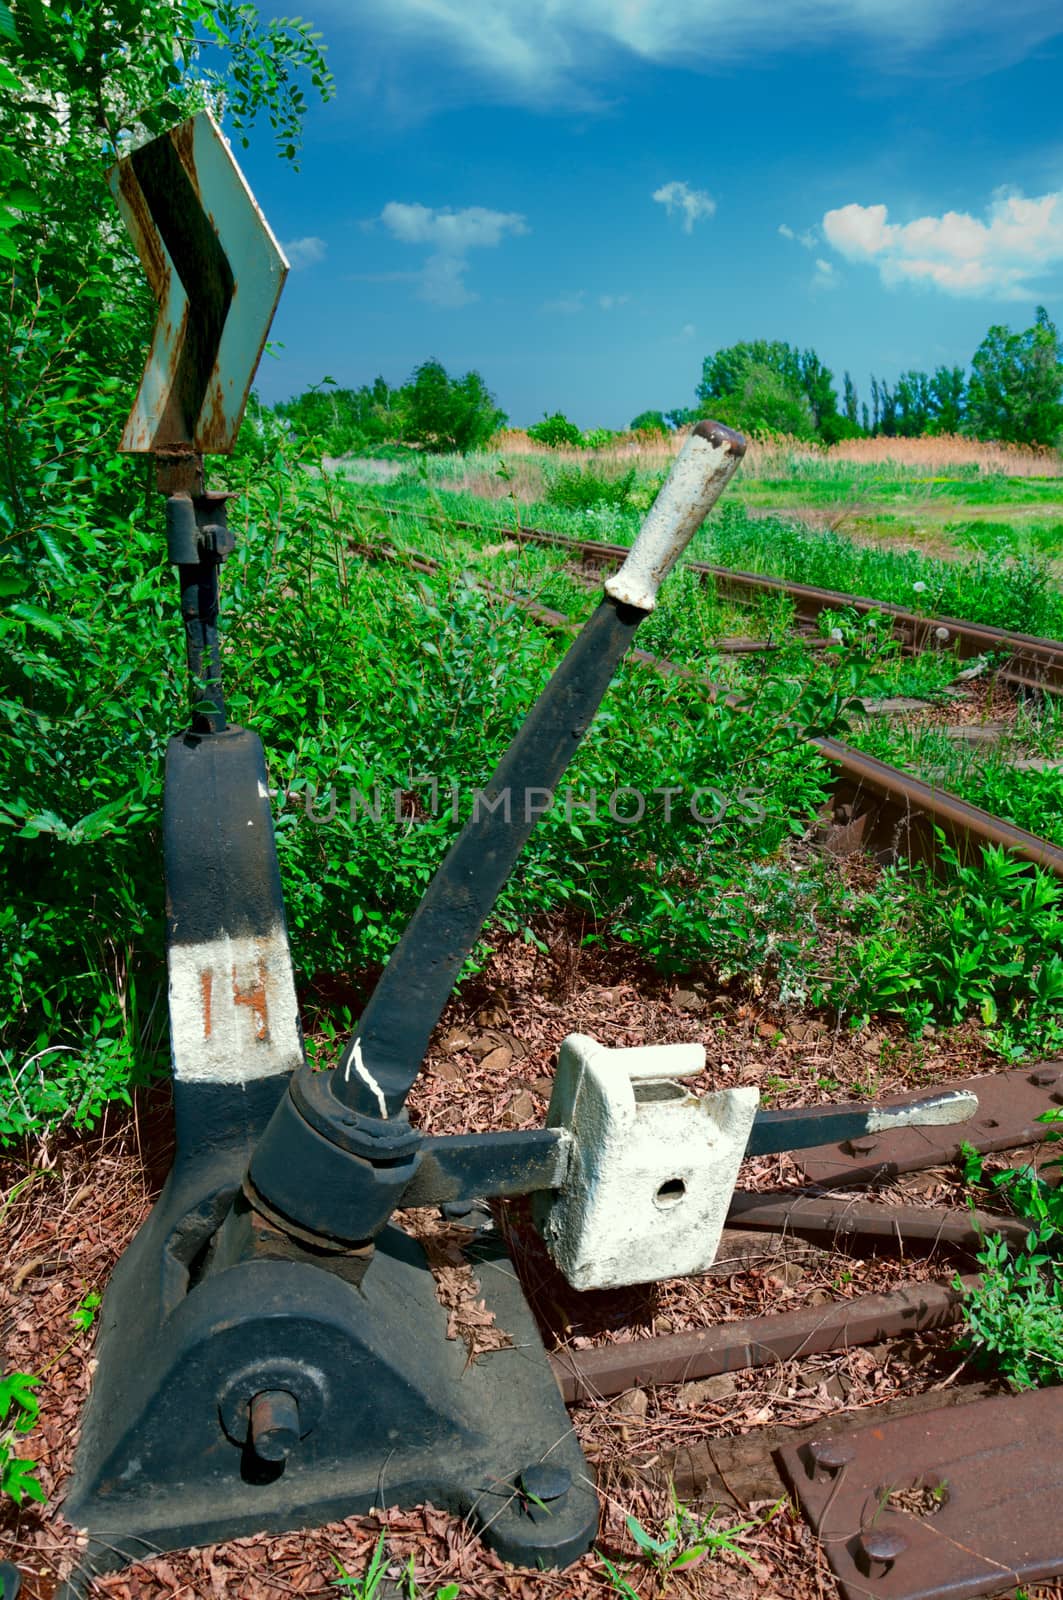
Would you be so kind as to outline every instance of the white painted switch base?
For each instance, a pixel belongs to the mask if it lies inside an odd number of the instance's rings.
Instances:
[[[612,1050],[578,1033],[563,1040],[547,1122],[571,1136],[569,1161],[562,1189],[537,1199],[537,1224],[551,1255],[570,1283],[578,1289],[606,1288],[704,1272],[714,1259],[759,1100],[756,1088],[736,1088],[695,1096],[676,1080],[704,1070],[704,1048],[693,1043]]]

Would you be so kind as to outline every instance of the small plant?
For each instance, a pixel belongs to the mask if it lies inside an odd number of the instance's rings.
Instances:
[[[1000,1235],[985,1236],[977,1257],[983,1273],[978,1284],[965,1292],[964,1307],[967,1325],[959,1345],[977,1361],[994,1366],[1015,1388],[1024,1389],[1059,1383],[1063,1378],[1063,1273],[1059,1256],[1063,1230],[1063,1194],[1029,1166],[995,1173],[990,1180],[993,1187],[1006,1194],[1018,1214],[1032,1223],[1023,1248],[1013,1252]],[[962,1146],[965,1180],[972,1185],[983,1182],[984,1166],[981,1156],[971,1146]],[[1063,1108],[1045,1113],[1039,1121],[1053,1123],[1063,1120]],[[1063,1166],[1063,1161],[1046,1162],[1042,1168]],[[1051,1130],[1046,1138],[1057,1141],[1061,1134]]]
[[[332,1580],[334,1585],[359,1600],[374,1600],[378,1594],[385,1577],[388,1559],[385,1553],[386,1534],[381,1532],[365,1573],[361,1578],[350,1574],[338,1557],[332,1554],[332,1559],[339,1576]]]
[[[375,1600],[381,1594],[390,1560],[385,1551],[386,1533],[381,1532],[364,1575],[360,1577],[352,1575],[334,1554],[332,1559],[339,1576],[332,1580],[333,1585],[359,1600]],[[420,1591],[416,1581],[414,1557],[411,1555],[398,1580],[400,1588],[407,1600],[420,1600]],[[435,1592],[434,1600],[459,1600],[460,1586],[456,1583],[447,1583]]]
[[[626,1526],[640,1551],[661,1574],[693,1566],[708,1557],[730,1554],[754,1566],[753,1558],[738,1545],[738,1538],[758,1525],[757,1519],[719,1527],[715,1521],[718,1508],[714,1507],[707,1517],[700,1518],[679,1501],[673,1485],[671,1489],[671,1510],[663,1526],[661,1538],[654,1538],[633,1515],[626,1516]]]
[[[70,1319],[76,1329],[80,1332],[88,1332],[93,1325],[101,1300],[100,1293],[93,1291],[85,1295],[78,1305],[70,1315]]]
[[[39,1375],[15,1372],[0,1380],[0,1495],[8,1495],[19,1507],[26,1498],[44,1503],[46,1495],[35,1473],[37,1462],[17,1455],[15,1449],[20,1435],[28,1434],[36,1424],[40,1409],[39,1402],[32,1391],[42,1382]]]

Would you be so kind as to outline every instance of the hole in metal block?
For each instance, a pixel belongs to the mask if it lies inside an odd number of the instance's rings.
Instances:
[[[678,1083],[671,1081],[645,1081],[633,1083],[634,1098],[637,1104],[641,1104],[684,1099],[688,1097],[688,1090]]]
[[[685,1182],[678,1177],[665,1181],[658,1189],[655,1198],[657,1205],[664,1207],[669,1207],[678,1203],[685,1195]]]

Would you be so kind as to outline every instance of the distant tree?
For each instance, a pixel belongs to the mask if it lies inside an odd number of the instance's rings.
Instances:
[[[633,419],[630,425],[630,431],[665,434],[669,431],[664,414],[658,410],[648,410],[640,413]]]
[[[935,371],[930,381],[933,404],[933,413],[927,431],[936,434],[954,434],[960,431],[964,417],[967,382],[963,368],[939,366]]]
[[[810,405],[805,395],[793,386],[776,370],[766,365],[754,364],[745,370],[740,389],[712,400],[705,408],[717,420],[748,433],[782,434],[808,440],[815,436],[815,425]]]
[[[1043,307],[1037,307],[1034,325],[1018,334],[1005,325],[992,325],[973,359],[971,379],[968,385],[965,422],[966,431],[976,436],[1012,442],[1049,444],[1057,441],[1063,431],[1063,351],[1058,330]]]
[[[530,438],[549,447],[565,445],[580,446],[583,442],[583,435],[581,430],[560,412],[549,415],[544,414],[543,420],[530,426],[527,430]]]
[[[335,379],[326,376],[321,383],[275,407],[276,414],[286,419],[293,428],[305,437],[319,440],[326,454],[340,456],[371,448],[375,445],[399,438],[401,431],[401,419],[397,413],[400,391],[393,391],[381,376],[371,385],[356,390],[338,387]]]
[[[701,416],[707,415],[748,432],[768,432],[788,434],[807,440],[816,433],[815,413],[804,384],[806,371],[814,383],[819,379],[819,363],[813,352],[800,353],[796,348],[779,341],[754,340],[725,348],[704,359],[702,380],[697,389]]]
[[[875,421],[874,432],[888,436],[894,436],[897,431],[897,400],[886,382],[872,377],[871,383]]]
[[[857,393],[849,372],[845,371],[843,377],[843,411],[846,418],[855,428],[859,425]]]
[[[918,437],[925,434],[934,415],[935,404],[930,379],[926,373],[918,370],[904,371],[899,377],[894,393],[895,403],[895,425],[897,434],[906,437]]]
[[[434,359],[422,363],[415,371],[410,382],[401,390],[398,399],[403,439],[435,452],[467,452],[483,446],[506,422],[506,415],[497,405],[479,373],[470,370],[461,379],[450,377],[441,363]]]
[[[753,368],[772,371],[796,392],[802,391],[801,357],[797,349],[781,341],[754,340],[723,348],[703,361],[702,380],[695,392],[702,405],[720,397],[741,394],[749,373]]]
[[[872,430],[868,406],[866,402],[861,403],[862,421],[863,430],[865,434],[870,434]]]
[[[836,425],[840,418],[832,374],[813,349],[802,351],[799,361],[800,384],[811,410],[814,427],[819,434],[829,442],[840,433]]]
[[[664,414],[665,420],[670,428],[677,429],[694,424],[704,413],[696,408],[679,407],[670,410]]]

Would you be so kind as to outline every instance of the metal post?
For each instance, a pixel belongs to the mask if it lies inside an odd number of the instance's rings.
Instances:
[[[236,546],[226,520],[228,494],[204,490],[202,454],[159,451],[155,456],[158,488],[166,497],[166,520],[168,559],[177,567],[189,674],[193,700],[193,732],[218,733],[228,726],[223,691],[218,624],[219,606],[218,575],[221,564]]]

